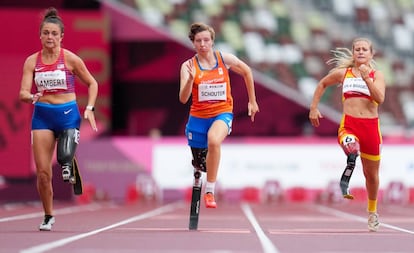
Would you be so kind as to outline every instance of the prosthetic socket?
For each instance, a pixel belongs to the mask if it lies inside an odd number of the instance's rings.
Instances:
[[[58,134],[57,153],[57,159],[62,168],[62,176],[64,181],[67,182],[74,183],[75,179],[72,171],[73,161],[75,154],[76,149],[79,142],[80,137],[80,133],[78,129],[67,129]]]
[[[358,156],[360,151],[360,147],[359,143],[354,135],[347,135],[342,139],[341,146],[346,155],[348,156],[351,154]]]
[[[206,172],[207,171],[206,164],[206,158],[208,150],[207,148],[195,148],[191,147],[191,149],[193,157],[192,163],[193,167],[197,170],[202,170],[200,171]]]

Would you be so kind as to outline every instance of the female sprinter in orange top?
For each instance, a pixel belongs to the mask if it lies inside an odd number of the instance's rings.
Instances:
[[[349,180],[355,165],[356,158],[360,156],[366,181],[366,186],[368,198],[367,210],[368,212],[368,227],[370,231],[377,231],[379,224],[377,210],[377,201],[379,185],[379,177],[380,155],[382,140],[379,124],[378,106],[384,102],[385,94],[385,83],[383,74],[374,68],[373,59],[374,52],[371,41],[365,38],[356,38],[352,44],[352,50],[344,48],[339,48],[333,51],[336,55],[327,63],[335,63],[336,67],[329,72],[325,77],[321,79],[316,88],[310,107],[309,118],[312,125],[318,127],[320,123],[319,120],[322,116],[318,109],[318,104],[326,88],[331,85],[342,84],[343,98],[343,115],[338,132],[338,141],[347,156],[347,166],[341,179],[341,187],[344,197],[352,200],[353,196],[349,194],[348,187]]]
[[[253,122],[256,114],[259,110],[256,100],[253,76],[250,67],[234,55],[213,50],[215,35],[214,29],[204,23],[193,23],[190,28],[189,37],[196,52],[195,56],[187,60],[181,65],[180,76],[180,84],[179,99],[184,105],[192,95],[192,101],[189,118],[186,127],[186,135],[193,154],[193,164],[196,169],[200,169],[207,172],[207,178],[204,199],[207,208],[216,208],[217,205],[214,198],[214,193],[221,153],[221,145],[224,140],[231,132],[233,116],[233,99],[231,94],[231,90],[228,69],[230,69],[243,77],[246,85],[248,96],[248,114]]]

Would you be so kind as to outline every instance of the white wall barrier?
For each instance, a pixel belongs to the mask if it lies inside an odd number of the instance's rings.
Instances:
[[[331,182],[338,182],[346,163],[346,157],[334,138],[252,138],[248,139],[228,138],[222,146],[222,156],[218,178],[221,189],[239,189],[251,186],[262,188],[266,181],[279,181],[281,188],[303,187],[309,189],[326,189]],[[191,151],[184,137],[155,139],[145,138],[112,138],[95,140],[83,143],[79,147],[77,154],[84,182],[94,185],[98,191],[103,192],[111,199],[120,199],[124,198],[127,187],[136,183],[139,177],[152,175],[157,186],[162,189],[182,191],[192,186],[193,178],[193,172]],[[385,189],[391,181],[401,182],[407,187],[414,187],[414,144],[405,142],[389,143],[384,142],[380,175],[381,188]],[[356,167],[349,187],[364,187],[364,179],[360,161],[358,158]]]
[[[290,141],[274,139],[274,141],[267,140],[260,144],[260,139],[253,142],[241,142],[233,143],[229,141],[224,143],[222,149],[222,156],[218,178],[222,188],[242,188],[248,186],[262,187],[267,180],[278,180],[283,188],[288,188],[298,186],[309,188],[326,188],[331,181],[339,181],[346,163],[346,157],[334,139],[313,142],[309,141]],[[152,171],[154,178],[161,188],[176,189],[183,189],[191,186],[192,180],[191,152],[185,142],[171,143],[164,143],[160,142],[153,145]],[[384,144],[382,150],[382,159],[380,173],[381,188],[385,188],[390,181],[399,181],[410,187],[414,187],[414,144]],[[350,185],[352,187],[359,186],[363,187],[365,183],[359,158]]]

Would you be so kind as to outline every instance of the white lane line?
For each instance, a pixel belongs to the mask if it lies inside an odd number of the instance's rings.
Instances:
[[[279,252],[275,246],[268,237],[267,237],[257,221],[249,205],[245,203],[241,203],[241,208],[255,230],[256,233],[262,246],[263,250],[264,253],[277,253]]]
[[[72,214],[76,212],[89,211],[93,211],[102,208],[102,206],[97,204],[89,204],[91,205],[79,206],[70,207],[59,209],[54,210],[54,215],[65,214]],[[0,223],[3,222],[7,222],[19,220],[30,219],[44,216],[44,212],[33,212],[35,213],[31,213],[13,216],[0,218]]]
[[[103,232],[126,224],[141,220],[150,218],[165,213],[170,212],[178,208],[177,204],[173,203],[153,210],[136,216],[130,218],[108,226],[85,233],[62,239],[39,245],[25,249],[19,252],[22,253],[39,253],[51,250],[81,239]]]
[[[347,213],[331,208],[317,205],[316,207],[320,212],[337,216],[338,217],[349,219],[365,223],[367,222],[367,218],[365,218]],[[414,234],[414,231],[395,226],[385,223],[380,222],[380,227],[385,227],[394,230],[410,234]]]

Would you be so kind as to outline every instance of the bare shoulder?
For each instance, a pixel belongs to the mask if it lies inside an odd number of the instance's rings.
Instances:
[[[33,67],[33,68],[35,67],[38,54],[38,52],[37,52],[35,53],[34,53],[27,57],[24,63],[24,66],[27,67]]]
[[[192,65],[193,61],[193,57],[192,57],[188,59],[186,59],[183,63],[182,61],[181,68],[182,69],[188,68],[187,67]]]
[[[384,77],[384,75],[382,71],[380,70],[375,69],[374,72],[374,76],[377,77]]]
[[[184,66],[190,63],[192,59],[193,58],[188,58],[190,59],[186,59],[186,60],[182,62],[181,66]]]
[[[84,61],[77,55],[71,51],[67,49],[64,49],[64,53],[65,63],[68,68],[76,74],[80,73],[79,72],[79,71],[83,71],[86,67]]]
[[[65,60],[72,62],[75,62],[81,60],[80,57],[71,51],[67,49],[62,49],[64,50],[64,54]]]
[[[229,66],[233,66],[238,64],[240,60],[239,59],[238,57],[230,53],[222,52],[219,53],[222,55],[224,63]]]
[[[343,81],[342,80],[345,76],[347,69],[345,68],[337,68],[339,69],[334,69],[328,73],[328,75],[335,79],[339,81]]]

